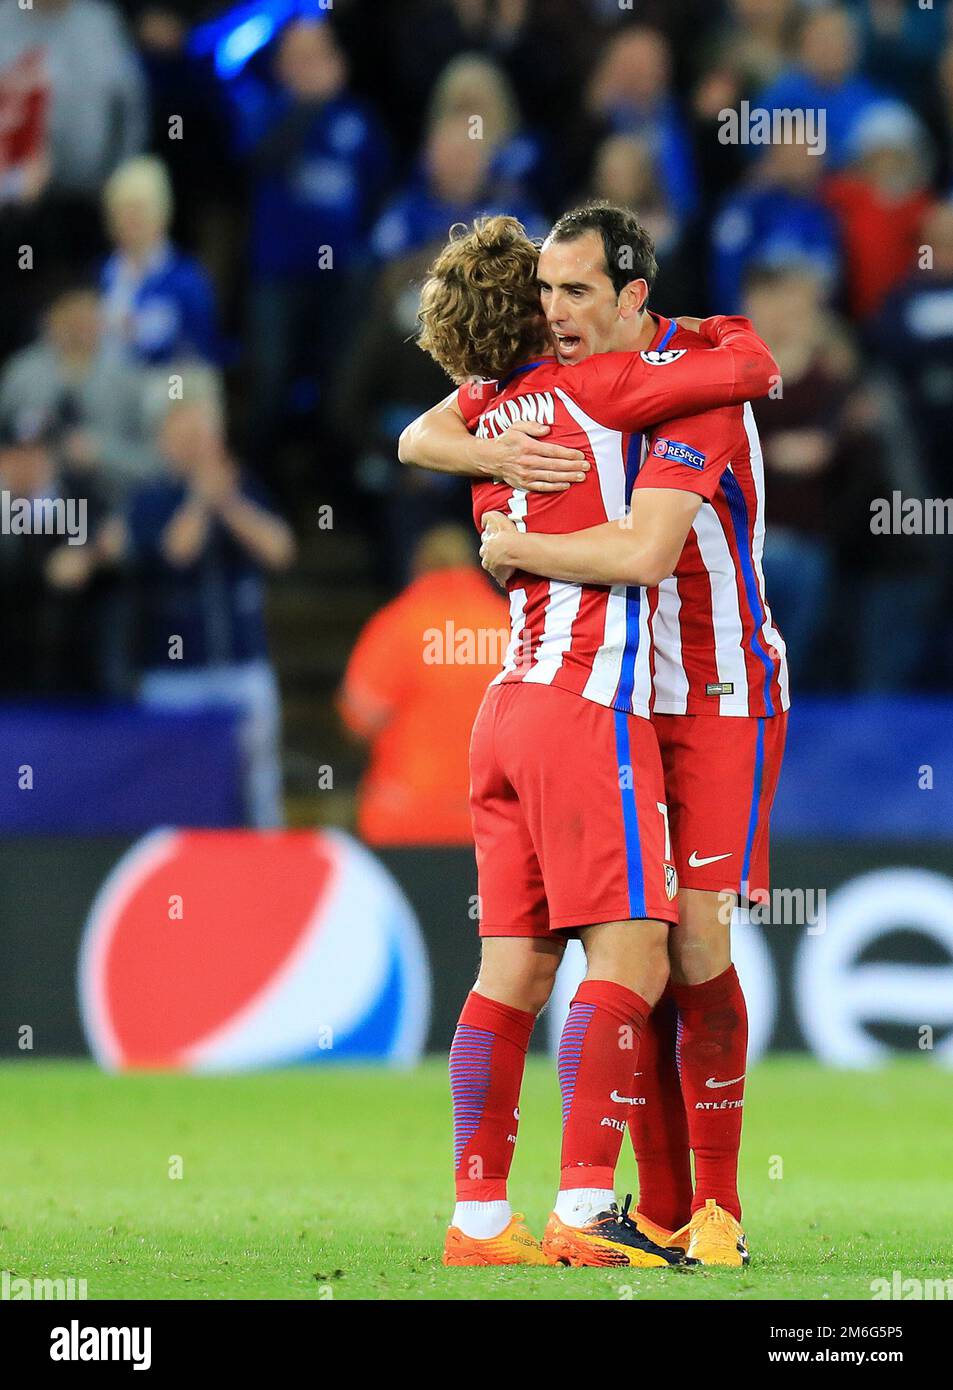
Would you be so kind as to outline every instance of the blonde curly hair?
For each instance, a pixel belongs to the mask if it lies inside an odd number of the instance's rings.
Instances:
[[[476,219],[471,230],[459,223],[451,229],[450,240],[433,262],[422,291],[418,316],[421,326],[417,342],[458,384],[475,377],[497,379],[534,356],[552,351],[550,336],[540,305],[537,278],[538,246],[529,238],[522,224],[514,217],[499,215]]]

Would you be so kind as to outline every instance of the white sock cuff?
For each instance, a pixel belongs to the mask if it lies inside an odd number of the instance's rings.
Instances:
[[[472,1239],[491,1239],[504,1231],[512,1218],[511,1206],[507,1199],[491,1201],[465,1201],[456,1203],[452,1219],[450,1224]]]
[[[613,1189],[584,1188],[561,1190],[557,1195],[555,1206],[556,1214],[565,1224],[576,1227],[584,1226],[592,1219],[608,1209],[617,1200]]]

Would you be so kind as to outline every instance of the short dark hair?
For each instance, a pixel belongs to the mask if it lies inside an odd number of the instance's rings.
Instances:
[[[653,238],[631,210],[600,201],[595,201],[573,209],[559,217],[552,227],[547,240],[558,242],[572,241],[590,231],[596,231],[602,239],[607,273],[617,294],[634,279],[645,279],[651,293],[658,271]]]

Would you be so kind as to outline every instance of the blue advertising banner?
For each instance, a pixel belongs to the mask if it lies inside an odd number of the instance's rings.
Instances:
[[[220,710],[192,713],[146,711],[132,706],[33,706],[0,705],[0,742],[6,771],[0,779],[0,829],[8,833],[138,833],[160,825],[219,827],[241,824],[244,818],[240,784],[241,764],[234,716]]]
[[[799,699],[792,705],[783,767],[772,818],[772,840],[832,836],[841,839],[887,839],[906,842],[953,841],[953,702],[948,700],[839,697],[835,699]]]

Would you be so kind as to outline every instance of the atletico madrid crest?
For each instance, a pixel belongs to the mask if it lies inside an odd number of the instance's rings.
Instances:
[[[667,897],[670,901],[674,899],[678,890],[678,881],[677,870],[673,864],[665,863],[664,867],[665,871],[665,889]]]

